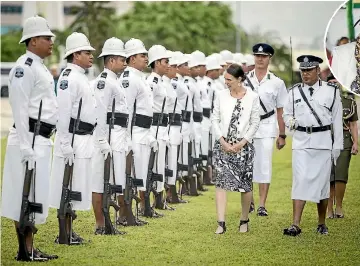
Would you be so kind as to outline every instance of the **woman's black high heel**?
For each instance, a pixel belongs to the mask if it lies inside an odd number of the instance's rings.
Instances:
[[[245,220],[240,220],[239,229],[239,233],[240,231],[240,227],[245,224],[246,224],[247,227],[245,232],[240,232],[242,233],[249,232],[249,226],[248,222],[249,224],[249,219]]]
[[[218,233],[215,232],[215,234],[224,234],[226,231],[226,226],[224,221],[220,222],[219,220],[218,222],[218,226],[219,226],[224,230],[222,232]]]

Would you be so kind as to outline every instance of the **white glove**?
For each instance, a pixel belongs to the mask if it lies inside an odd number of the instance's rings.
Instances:
[[[334,165],[336,165],[337,160],[340,155],[341,150],[339,149],[336,149],[332,150],[332,156],[334,161]]]
[[[65,164],[69,163],[69,167],[70,166],[73,164],[74,160],[74,153],[73,148],[69,145],[61,145],[60,147],[64,157],[65,157]]]
[[[171,147],[171,143],[169,137],[166,141],[166,145],[169,149]]]
[[[101,152],[104,156],[104,159],[105,161],[110,153],[110,157],[111,155],[111,148],[107,140],[101,139],[103,140],[99,140],[99,144]]]
[[[149,135],[149,142],[148,142],[150,147],[152,148],[155,153],[158,149],[158,143],[156,139],[151,135]]]
[[[21,163],[28,163],[28,170],[31,170],[35,168],[35,153],[33,149],[32,148],[29,148],[25,149],[21,149]]]

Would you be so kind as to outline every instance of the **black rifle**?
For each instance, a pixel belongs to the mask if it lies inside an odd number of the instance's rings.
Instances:
[[[155,159],[157,153],[152,149],[151,150],[149,159],[148,170],[146,185],[145,197],[144,202],[145,200],[144,215],[146,217],[153,217],[153,211],[151,207],[150,200],[150,192],[152,191],[154,192],[153,186],[153,182],[157,181],[162,182],[163,182],[163,176],[162,174],[154,173],[153,170]],[[161,123],[163,119],[163,115],[166,99],[167,98],[164,98],[161,112],[157,125],[155,137],[156,141],[157,139],[158,131]],[[157,193],[155,191],[155,197]]]
[[[144,225],[138,220],[137,213],[135,218],[132,209],[132,200],[134,199],[136,202],[136,207],[140,203],[140,199],[134,191],[136,187],[143,187],[144,185],[142,179],[136,179],[136,174],[134,164],[133,152],[130,151],[126,159],[126,167],[125,171],[126,175],[126,183],[124,193],[125,211],[126,221],[126,225],[129,226]],[[131,123],[131,136],[132,134],[132,129],[135,124],[136,116],[136,102],[135,100],[133,111]],[[133,168],[133,177],[130,175]]]
[[[71,201],[82,201],[82,197],[81,192],[72,191],[72,180],[74,163],[70,166],[68,161],[65,165],[63,180],[61,199],[60,203],[60,207],[57,211],[57,216],[59,224],[59,236],[58,243],[70,245],[75,244],[80,244],[80,242],[72,242],[72,223],[77,217],[75,213],[72,209]],[[75,132],[79,129],[80,117],[81,110],[82,104],[82,97],[79,102],[77,117],[73,127],[71,146],[73,147],[74,141]]]
[[[33,185],[34,202],[30,202],[28,198],[29,198],[31,183],[35,184],[35,180],[36,176],[33,169],[29,170],[28,167],[28,162],[26,162],[26,166],[24,182],[23,189],[21,209],[20,211],[19,226],[16,230],[17,230],[18,240],[19,246],[17,260],[22,261],[33,261],[33,243],[31,249],[31,256],[30,256],[27,248],[26,239],[27,234],[31,233],[33,237],[37,232],[38,229],[35,227],[35,223],[34,219],[35,213],[43,213],[43,204],[35,202],[35,185]],[[40,103],[38,115],[38,118],[35,124],[35,129],[33,135],[32,146],[33,151],[34,149],[35,139],[39,132],[41,123],[40,119],[42,110],[42,99]]]
[[[104,163],[104,190],[102,198],[102,209],[105,221],[105,235],[112,235],[116,234],[116,227],[112,224],[109,211],[112,206],[115,210],[115,214],[121,209],[116,202],[116,192],[117,193],[122,194],[122,185],[115,185],[115,177],[114,166],[113,169],[113,185],[110,184],[110,175],[111,169],[110,169],[112,163],[112,167],[114,163],[112,156],[108,155]],[[108,143],[111,144],[111,131],[114,127],[115,115],[115,97],[112,103],[112,110],[111,117],[109,123],[109,128]],[[115,197],[115,200],[111,200],[111,196],[113,193]],[[117,220],[115,215],[115,225]]]

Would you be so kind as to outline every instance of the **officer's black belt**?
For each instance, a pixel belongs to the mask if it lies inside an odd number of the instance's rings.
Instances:
[[[325,125],[327,126],[311,127],[305,127],[299,126],[295,129],[298,131],[305,132],[309,134],[313,133],[326,131],[331,130],[331,125]]]
[[[162,121],[160,121],[160,126],[165,127],[167,126],[169,122],[169,118],[168,114],[162,114]],[[153,113],[153,120],[152,124],[153,126],[157,126],[161,117],[161,113]]]
[[[210,118],[211,110],[210,108],[203,108],[203,116],[209,118]]]
[[[191,112],[189,111],[184,111],[183,109],[182,114],[182,116],[183,120],[181,121],[185,122],[190,123],[191,117]]]
[[[260,120],[262,120],[270,117],[275,114],[275,110],[273,110],[263,115],[260,115]]]
[[[57,126],[44,122],[40,121],[40,124],[39,135],[45,138],[50,138],[52,135],[56,127]],[[34,133],[37,120],[29,117],[29,131],[33,133]],[[12,127],[16,128],[14,123]]]
[[[144,115],[138,114],[136,114],[135,117],[135,121],[134,125],[138,127],[145,128],[150,128],[152,124],[152,117]]]
[[[96,126],[96,123],[95,125],[85,122],[84,122],[80,120],[78,127],[78,128],[75,129],[75,133],[77,135],[92,135]],[[72,118],[71,117],[69,127],[69,131],[70,133],[74,133],[73,131],[74,127],[74,123],[76,122],[76,119]]]
[[[128,125],[128,121],[129,115],[124,113],[114,113],[114,119],[115,117],[114,124],[119,126],[124,127],[126,128]],[[112,114],[113,113],[109,112],[107,114],[107,125],[108,123],[109,125]]]
[[[174,120],[172,122],[173,116],[174,114],[172,113],[169,114],[170,124],[176,126],[181,126],[182,117],[181,114],[175,113]]]
[[[202,122],[203,118],[203,113],[201,112],[193,112],[193,118],[194,122]]]

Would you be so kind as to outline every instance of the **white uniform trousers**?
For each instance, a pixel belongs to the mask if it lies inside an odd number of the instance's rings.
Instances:
[[[301,150],[292,150],[292,157],[293,178],[292,189],[292,199],[308,201],[317,203],[321,200],[329,198],[330,188],[331,160],[331,150],[303,149]]]
[[[164,140],[158,139],[158,149],[155,159],[153,170],[154,173],[161,174],[163,175],[163,182],[157,181],[156,182],[156,191],[159,192],[160,192],[164,190],[165,172],[165,166],[166,146],[166,141]]]
[[[22,201],[22,197],[25,173],[25,164],[21,164],[21,156],[20,147],[17,145],[8,145],[6,150],[3,174],[2,189],[1,216],[11,219],[15,221],[19,221]],[[35,179],[35,203],[42,203],[43,210],[43,214],[35,213],[35,224],[41,224],[45,223],[48,215],[49,199],[49,189],[52,154],[52,146],[39,145],[35,145],[36,163],[35,176],[31,185],[29,200],[34,203],[33,190],[34,181]]]
[[[190,129],[191,131],[190,125],[192,124],[185,122],[183,122],[182,125],[182,133],[181,131],[182,137],[182,142],[180,146],[180,152],[178,161],[179,163],[184,165],[188,165],[188,144],[190,141]],[[186,176],[188,173],[188,171],[183,171],[180,173],[182,176]]]
[[[177,170],[177,157],[178,145],[170,144],[170,146],[168,149],[167,157],[168,163],[168,168],[173,171],[173,175],[170,177],[168,177],[168,184],[170,185],[174,185],[176,184]]]
[[[209,118],[205,117],[203,117],[202,125],[201,140],[201,147],[200,154],[203,155],[208,155],[209,145],[209,134],[211,127],[211,122]],[[206,166],[207,162],[205,161],[203,161],[203,165]]]
[[[201,122],[193,122],[194,141],[194,144],[192,150],[192,156],[195,158],[199,158],[200,156],[200,147],[202,135],[202,126]]]
[[[253,171],[253,183],[270,183],[272,174],[272,161],[274,142],[274,138],[254,138],[253,141],[254,141],[255,153]]]
[[[148,170],[149,160],[151,149],[149,145],[132,142],[132,147],[134,159],[134,164],[135,168],[132,172],[132,177],[143,180],[144,187],[138,187],[139,192],[140,191],[146,191],[146,185]],[[135,170],[135,174],[133,171]]]
[[[91,183],[92,185],[91,177],[91,173],[92,169],[91,164],[91,158],[75,158],[73,170],[72,183],[72,191],[81,192],[82,201],[72,201],[73,210],[78,210],[85,211],[90,210],[91,206],[92,198]],[[53,160],[51,177],[50,194],[50,206],[57,209],[60,207],[61,196],[62,192],[63,178],[65,166],[65,158],[55,155]],[[69,186],[70,189],[70,183]]]
[[[110,184],[114,184],[114,176],[115,178],[115,185],[122,185],[123,190],[125,189],[126,181],[125,169],[126,169],[126,151],[113,151],[111,160],[110,169],[110,181],[109,179]],[[99,193],[103,193],[104,189],[104,157],[99,148],[95,148],[93,157],[92,158],[92,192]],[[115,175],[113,174],[115,171]]]

